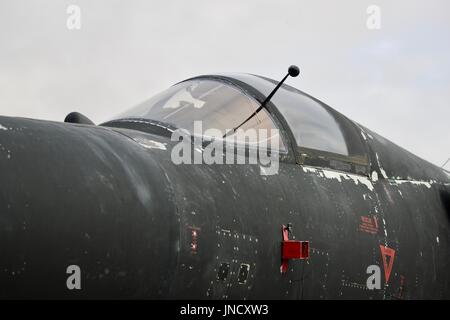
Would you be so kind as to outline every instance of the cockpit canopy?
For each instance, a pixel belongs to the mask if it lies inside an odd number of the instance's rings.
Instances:
[[[206,133],[208,129],[217,129],[224,135],[227,131],[235,128],[259,108],[259,104],[254,98],[226,82],[214,79],[194,79],[177,84],[165,91],[144,102],[121,115],[120,118],[138,118],[155,120],[173,127],[185,129],[191,133],[195,133],[194,126],[195,121],[201,121],[202,131]],[[269,132],[277,127],[269,114],[264,108],[250,120],[242,126],[243,131],[250,128],[257,129],[265,129]],[[281,139],[277,133],[268,137],[269,142],[274,139],[279,140],[279,144],[285,148]],[[257,141],[248,141],[248,143],[257,143]]]
[[[317,100],[298,90],[287,85],[283,85],[273,97],[267,108],[260,111],[242,127],[243,131],[249,129],[279,129],[283,132],[291,132],[287,135],[269,134],[267,139],[270,146],[276,138],[281,151],[287,151],[287,145],[295,145],[299,152],[297,157],[301,163],[333,167],[342,170],[366,174],[367,158],[360,134],[353,123],[346,118]],[[133,118],[153,120],[177,128],[182,128],[194,133],[194,121],[202,121],[202,131],[210,129],[218,129],[225,135],[227,131],[235,128],[256,111],[264,98],[270,93],[277,84],[274,80],[247,74],[228,76],[202,76],[179,83],[119,116],[118,119]],[[259,141],[246,141],[251,144]],[[284,124],[287,128],[279,128]]]
[[[255,144],[259,149],[262,138],[268,148],[277,142],[282,161],[332,169],[369,176],[375,171],[386,178],[426,180],[432,177],[439,181],[448,181],[446,174],[440,169],[415,156],[378,135],[352,121],[320,101],[284,83],[265,107],[241,127],[243,131],[250,129],[263,129],[272,133],[265,136],[247,136],[243,141],[236,137],[238,147],[250,148]],[[219,139],[255,113],[279,82],[264,77],[247,74],[232,74],[230,75],[211,75],[196,77],[177,84],[165,91],[129,110],[103,125],[147,132],[170,137],[174,129],[178,128],[187,130],[195,136],[194,123],[201,120],[203,141],[208,139],[208,129],[214,129],[221,132]],[[369,165],[369,153],[371,161]]]

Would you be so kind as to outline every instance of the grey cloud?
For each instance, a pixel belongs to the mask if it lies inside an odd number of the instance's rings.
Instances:
[[[439,166],[450,156],[449,109],[450,57],[450,2],[443,0],[422,1],[414,0],[280,1],[197,0],[193,1],[47,0],[0,0],[0,114],[61,121],[68,112],[76,110],[86,114],[96,122],[101,122],[140,102],[176,82],[194,75],[215,72],[248,72],[265,75],[277,79],[283,75],[288,65],[294,63],[301,67],[301,77],[289,80],[291,84],[317,97],[348,116]],[[382,30],[370,32],[366,27],[366,7],[375,3],[382,8]],[[70,32],[66,27],[66,9],[69,4],[80,5],[82,12],[82,29]]]

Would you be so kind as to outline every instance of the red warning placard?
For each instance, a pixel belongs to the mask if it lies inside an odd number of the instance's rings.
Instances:
[[[379,228],[377,218],[376,216],[361,216],[361,221],[359,226],[359,230],[366,233],[372,234],[374,235],[378,233]]]

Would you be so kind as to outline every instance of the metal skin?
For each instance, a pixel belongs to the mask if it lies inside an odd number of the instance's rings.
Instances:
[[[113,121],[100,126],[0,117],[0,298],[59,298],[68,299],[91,298],[208,299],[437,299],[450,297],[449,257],[450,181],[447,173],[366,129],[353,125],[370,137],[363,141],[368,151],[370,175],[362,176],[297,163],[297,150],[291,147],[280,163],[279,174],[268,176],[261,175],[259,165],[174,165],[171,160],[171,148],[174,144],[166,132],[149,123],[130,120]],[[282,226],[292,224],[292,238],[310,242],[309,260],[290,260],[287,274],[280,273]],[[68,290],[66,269],[72,264],[81,268],[81,290]],[[381,289],[368,290],[366,283],[370,275],[366,271],[369,265],[379,265],[381,272]],[[288,140],[293,135],[274,104],[268,106]],[[229,76],[227,80],[249,92],[261,102],[264,97],[258,90]]]

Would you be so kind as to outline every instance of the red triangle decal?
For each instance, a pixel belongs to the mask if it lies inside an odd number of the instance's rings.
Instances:
[[[385,283],[387,284],[389,280],[393,265],[394,261],[395,254],[395,250],[382,245],[380,245],[381,254],[382,254],[383,263],[385,274]],[[389,257],[389,261],[387,261],[387,257]]]

